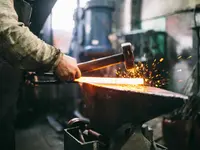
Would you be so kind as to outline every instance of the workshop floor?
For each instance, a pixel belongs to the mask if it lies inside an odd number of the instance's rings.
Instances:
[[[63,137],[63,135],[57,134],[50,126],[45,118],[40,118],[39,120],[35,121],[35,123],[31,126],[25,129],[18,129],[16,132],[16,150],[64,150]]]
[[[17,129],[16,134],[16,150],[64,150],[63,135],[55,132],[48,123],[45,117],[44,117],[35,121],[35,123],[31,126],[25,129]],[[162,136],[161,133],[161,123],[160,125],[161,120],[160,118],[156,118],[156,119],[149,121],[150,122],[146,123],[154,129],[154,136],[155,140],[160,138]],[[134,138],[130,138],[129,142],[126,144],[126,148],[131,148],[133,143],[130,141],[133,141]]]

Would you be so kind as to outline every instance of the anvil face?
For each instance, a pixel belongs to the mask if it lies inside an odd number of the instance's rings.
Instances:
[[[136,126],[141,124],[154,118],[159,116],[170,112],[177,108],[181,107],[188,98],[188,97],[180,94],[161,89],[153,87],[143,86],[135,86],[127,85],[129,86],[97,84],[82,83],[81,86],[84,97],[84,101],[85,105],[84,110],[84,116],[90,118],[91,125],[94,129],[104,134],[108,135],[113,133],[113,132],[124,124],[131,123]]]

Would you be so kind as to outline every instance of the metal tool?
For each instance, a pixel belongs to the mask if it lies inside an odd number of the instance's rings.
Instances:
[[[121,47],[123,52],[122,53],[109,56],[101,58],[94,60],[89,61],[77,64],[82,73],[84,72],[88,72],[101,69],[106,67],[118,64],[122,62],[124,62],[126,69],[132,69],[134,66],[134,62],[133,47],[131,43],[125,43],[121,45]]]
[[[113,55],[113,51],[111,42],[108,37],[111,33],[112,35],[112,24],[113,20],[112,18],[115,6],[115,1],[107,0],[88,0],[83,7],[80,7],[80,2],[82,0],[77,1],[77,8],[74,13],[74,18],[75,24],[69,51],[69,55],[73,57],[81,60],[81,62],[88,60],[90,60],[93,58],[102,57],[107,53],[112,53]],[[88,33],[88,29],[89,27],[90,31]]]
[[[108,139],[107,139],[104,137],[99,133],[93,130],[88,127],[89,125],[89,121],[78,118],[75,118],[71,119],[67,124],[69,125],[67,126],[71,128],[74,127],[78,127],[79,135],[79,140],[84,143],[85,142],[84,135],[87,136],[93,137],[91,138],[94,140],[99,140],[99,142],[104,142],[104,144],[106,143]]]

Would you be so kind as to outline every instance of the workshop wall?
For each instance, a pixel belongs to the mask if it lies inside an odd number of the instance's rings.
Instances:
[[[166,1],[160,0],[143,0],[141,11],[141,23],[142,29],[152,29],[161,30],[166,32],[168,36],[167,41],[167,48],[169,61],[171,66],[169,71],[170,75],[170,83],[168,88],[173,91],[181,93],[186,92],[183,90],[186,85],[187,80],[190,78],[194,65],[196,61],[196,55],[195,42],[193,37],[195,32],[191,29],[194,23],[194,16],[193,18],[194,13],[192,11],[188,12],[179,12],[182,10],[188,10],[195,7],[195,5],[200,3],[200,0],[164,0]]]
[[[186,13],[182,14],[177,14],[170,16],[166,17],[166,31],[168,35],[168,50],[168,56],[171,64],[170,77],[171,75],[170,89],[177,92],[184,93],[183,89],[186,85],[187,79],[190,78],[192,71],[196,61],[196,49],[193,48],[193,32],[191,28],[193,23],[193,13]]]
[[[132,0],[115,0],[115,10],[113,14],[113,30],[114,28],[113,32],[129,32],[131,29],[131,18],[132,20],[131,15],[132,17],[131,6]]]
[[[185,10],[196,7],[195,6],[195,5],[200,3],[200,0],[143,0],[142,5],[142,13],[141,18],[142,20],[149,19],[155,17],[164,15],[173,13],[174,12],[181,10]]]

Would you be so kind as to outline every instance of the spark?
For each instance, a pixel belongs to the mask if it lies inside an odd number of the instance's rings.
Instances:
[[[162,58],[158,61],[163,62],[164,58]]]
[[[144,80],[145,85],[157,87],[161,87],[167,84],[169,80],[165,77],[169,74],[168,73],[166,70],[162,69],[160,69],[158,65],[160,65],[164,62],[164,58],[162,58],[157,60],[155,59],[153,60],[151,64],[146,63],[142,63],[140,62],[136,64],[135,65],[134,69],[127,71],[123,71],[123,70],[119,68],[116,72],[117,77],[132,78],[143,78]]]
[[[178,59],[181,59],[182,57],[183,56],[179,56]]]

